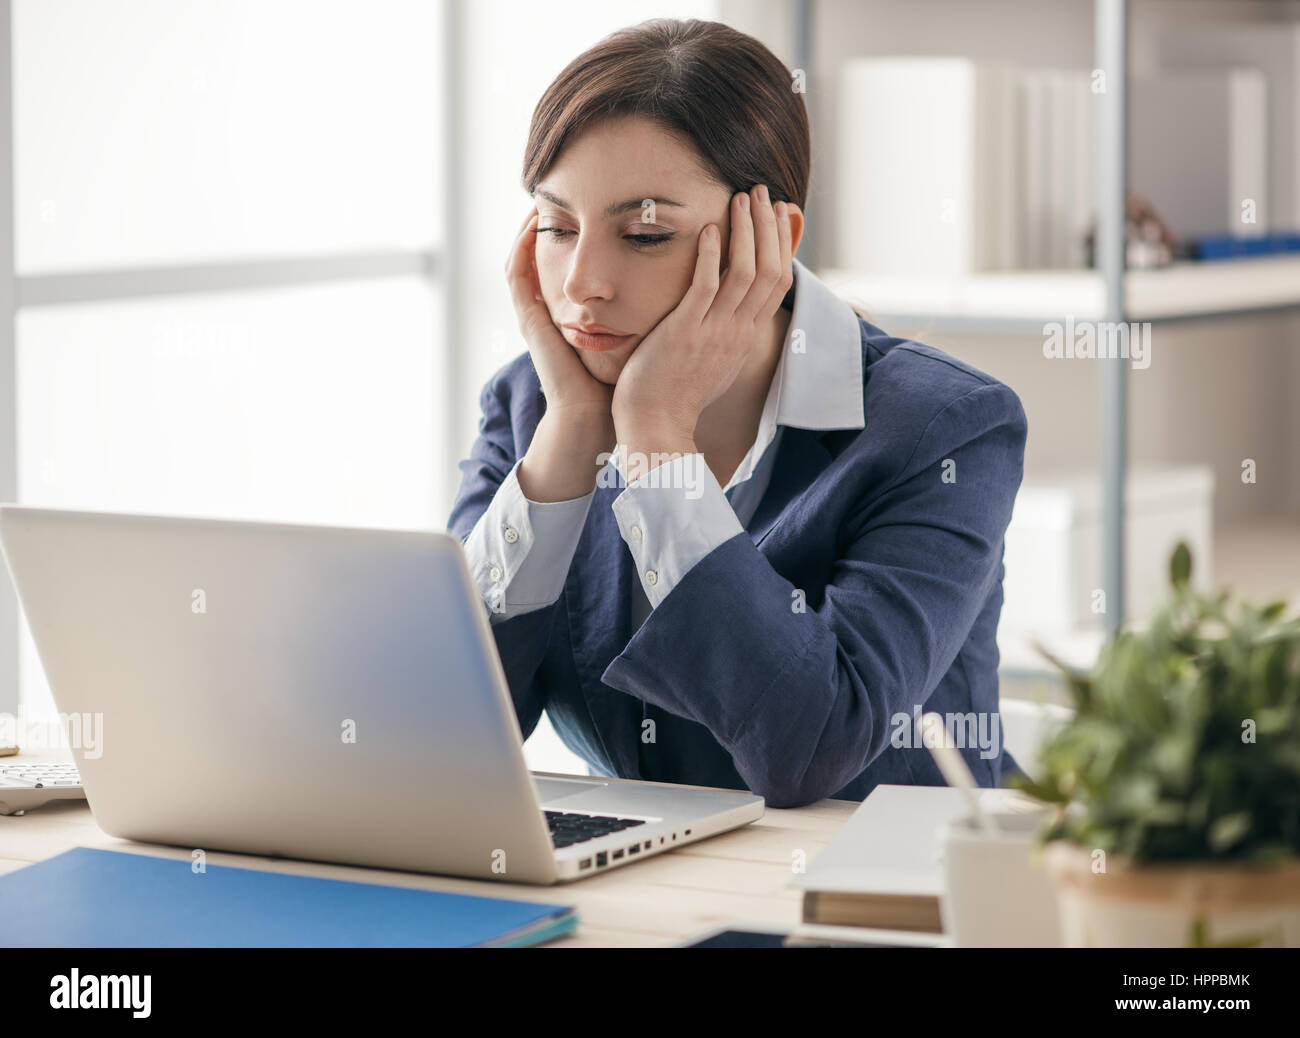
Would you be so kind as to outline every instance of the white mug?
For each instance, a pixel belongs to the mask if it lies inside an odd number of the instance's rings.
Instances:
[[[939,907],[944,930],[956,947],[1059,947],[1063,945],[1057,897],[1043,863],[1041,850],[1034,846],[1036,833],[1044,826],[1045,812],[985,812],[997,828],[997,833],[985,833],[970,817],[959,819],[939,828],[938,847],[943,884]]]

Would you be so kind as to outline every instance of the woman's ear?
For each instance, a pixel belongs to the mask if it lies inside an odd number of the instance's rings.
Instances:
[[[804,216],[799,206],[789,201],[784,203],[789,213],[791,236],[791,249],[792,255],[797,251],[805,228]]]

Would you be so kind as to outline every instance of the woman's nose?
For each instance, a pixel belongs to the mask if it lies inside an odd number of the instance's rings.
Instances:
[[[570,257],[570,264],[564,283],[565,296],[577,305],[594,298],[607,299],[612,295],[612,278],[613,258],[588,236],[580,234]]]

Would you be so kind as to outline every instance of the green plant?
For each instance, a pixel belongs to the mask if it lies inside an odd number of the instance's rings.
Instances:
[[[1077,713],[1041,746],[1042,781],[1013,772],[1006,784],[1058,806],[1039,842],[1064,839],[1141,862],[1199,861],[1264,863],[1300,856],[1300,618],[1284,619],[1285,600],[1258,607],[1225,591],[1210,597],[1191,587],[1191,555],[1181,542],[1170,557],[1170,593],[1145,631],[1124,630],[1107,642],[1091,672],[1069,668],[1039,646],[1039,651],[1064,674]]]

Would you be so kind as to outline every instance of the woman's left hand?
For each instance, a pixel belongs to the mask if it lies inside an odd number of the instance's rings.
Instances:
[[[765,184],[750,191],[737,193],[731,201],[729,262],[725,275],[720,272],[720,231],[712,223],[701,232],[693,281],[680,303],[665,316],[636,348],[619,375],[612,399],[612,413],[618,441],[629,454],[694,453],[694,430],[702,411],[730,387],[757,345],[764,340],[772,320],[793,280],[789,207],[780,202],[772,206]]]

